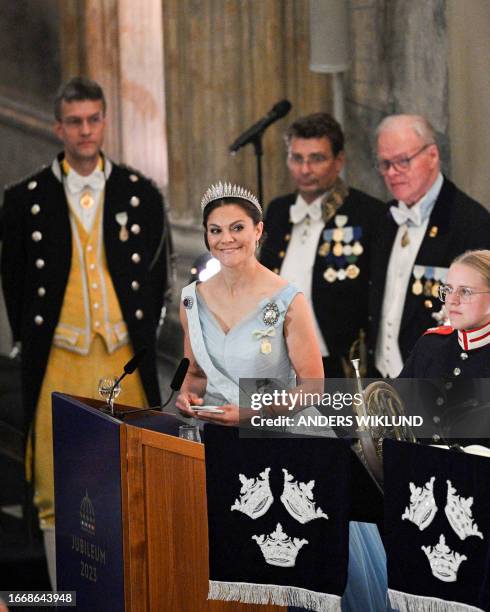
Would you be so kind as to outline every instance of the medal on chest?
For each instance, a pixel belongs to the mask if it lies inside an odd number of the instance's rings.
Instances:
[[[118,212],[115,216],[117,222],[120,226],[119,237],[120,241],[125,242],[129,239],[129,234],[127,228],[128,216],[127,212]]]
[[[95,200],[90,190],[84,190],[80,198],[80,206],[85,210],[92,208],[95,203]]]
[[[266,355],[270,354],[272,350],[272,346],[270,341],[267,338],[262,340],[260,350],[262,354]]]

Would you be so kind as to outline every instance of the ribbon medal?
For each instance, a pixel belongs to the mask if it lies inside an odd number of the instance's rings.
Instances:
[[[424,274],[425,270],[425,266],[415,265],[413,271],[413,275],[416,280],[412,283],[412,293],[415,295],[421,295],[423,291],[424,287],[421,280]]]
[[[117,222],[121,227],[119,234],[120,241],[125,242],[128,240],[129,236],[128,230],[126,226],[128,222],[128,213],[124,211],[125,212],[120,212],[115,215],[115,218]]]
[[[271,326],[267,328],[260,330],[254,330],[252,335],[256,338],[261,340],[260,352],[265,355],[271,354],[272,349],[272,345],[269,338],[275,336],[275,328]]]

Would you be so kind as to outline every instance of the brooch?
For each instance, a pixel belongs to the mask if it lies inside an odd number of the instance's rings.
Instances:
[[[270,302],[265,305],[262,316],[262,319],[265,325],[270,326],[274,326],[278,322],[280,313],[279,314],[279,309],[276,303]]]
[[[190,309],[193,307],[194,301],[192,297],[188,296],[185,296],[183,300],[183,305],[185,309]]]

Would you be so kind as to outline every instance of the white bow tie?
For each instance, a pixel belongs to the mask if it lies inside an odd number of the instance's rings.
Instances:
[[[320,206],[309,205],[303,201],[299,199],[290,209],[290,219],[293,224],[297,224],[304,220],[308,216],[314,221],[319,221],[322,217],[322,211]]]
[[[71,169],[66,178],[66,183],[69,190],[72,194],[76,194],[89,187],[95,191],[99,191],[103,189],[105,184],[105,177],[103,172],[99,169],[94,170],[89,176],[82,176]]]
[[[420,207],[416,208],[412,207],[411,208],[407,207],[404,203],[400,203],[399,206],[390,206],[390,212],[394,220],[398,225],[402,225],[406,224],[415,226],[419,227],[422,223],[422,215]]]

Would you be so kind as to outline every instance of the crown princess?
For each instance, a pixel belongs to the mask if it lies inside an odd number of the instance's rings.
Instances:
[[[456,495],[457,491],[452,485],[451,481],[447,480],[448,489],[447,494],[447,502],[445,508],[445,513],[451,526],[462,541],[469,536],[477,536],[482,539],[484,538],[472,516],[471,506],[473,505],[473,497],[466,498]]]
[[[278,523],[276,529],[271,534],[258,536],[256,535],[252,536],[259,546],[263,554],[265,560],[267,564],[283,567],[291,567],[295,566],[296,558],[299,551],[304,545],[309,543],[306,539],[291,538],[284,532],[280,523]]]
[[[435,500],[433,493],[433,487],[435,478],[433,475],[430,480],[426,483],[424,487],[416,487],[411,481],[409,484],[411,494],[409,507],[406,507],[404,512],[401,516],[402,520],[407,519],[419,527],[420,531],[424,530],[432,521],[438,509]]]
[[[269,479],[270,466],[260,473],[258,478],[246,478],[243,474],[239,474],[239,478],[242,485],[240,491],[240,498],[235,500],[234,504],[231,506],[231,510],[237,510],[255,519],[265,514],[273,502],[273,496],[270,488]]]
[[[317,518],[323,518],[328,519],[328,515],[324,513],[320,507],[315,509],[314,497],[312,492],[315,484],[314,479],[306,483],[295,481],[293,475],[289,474],[287,470],[283,468],[284,478],[284,485],[283,492],[280,499],[288,512],[299,522],[304,524]]]
[[[421,548],[425,553],[430,563],[432,574],[441,581],[448,582],[456,582],[457,578],[457,573],[460,565],[467,557],[458,553],[454,552],[446,545],[444,535],[440,535],[439,543],[431,548],[430,546],[422,546]]]
[[[239,185],[229,183],[224,183],[224,186],[221,181],[216,184],[210,186],[202,197],[201,204],[201,209],[204,210],[207,205],[213,201],[225,198],[236,198],[245,200],[251,203],[262,213],[262,209],[258,200],[254,194]]]

